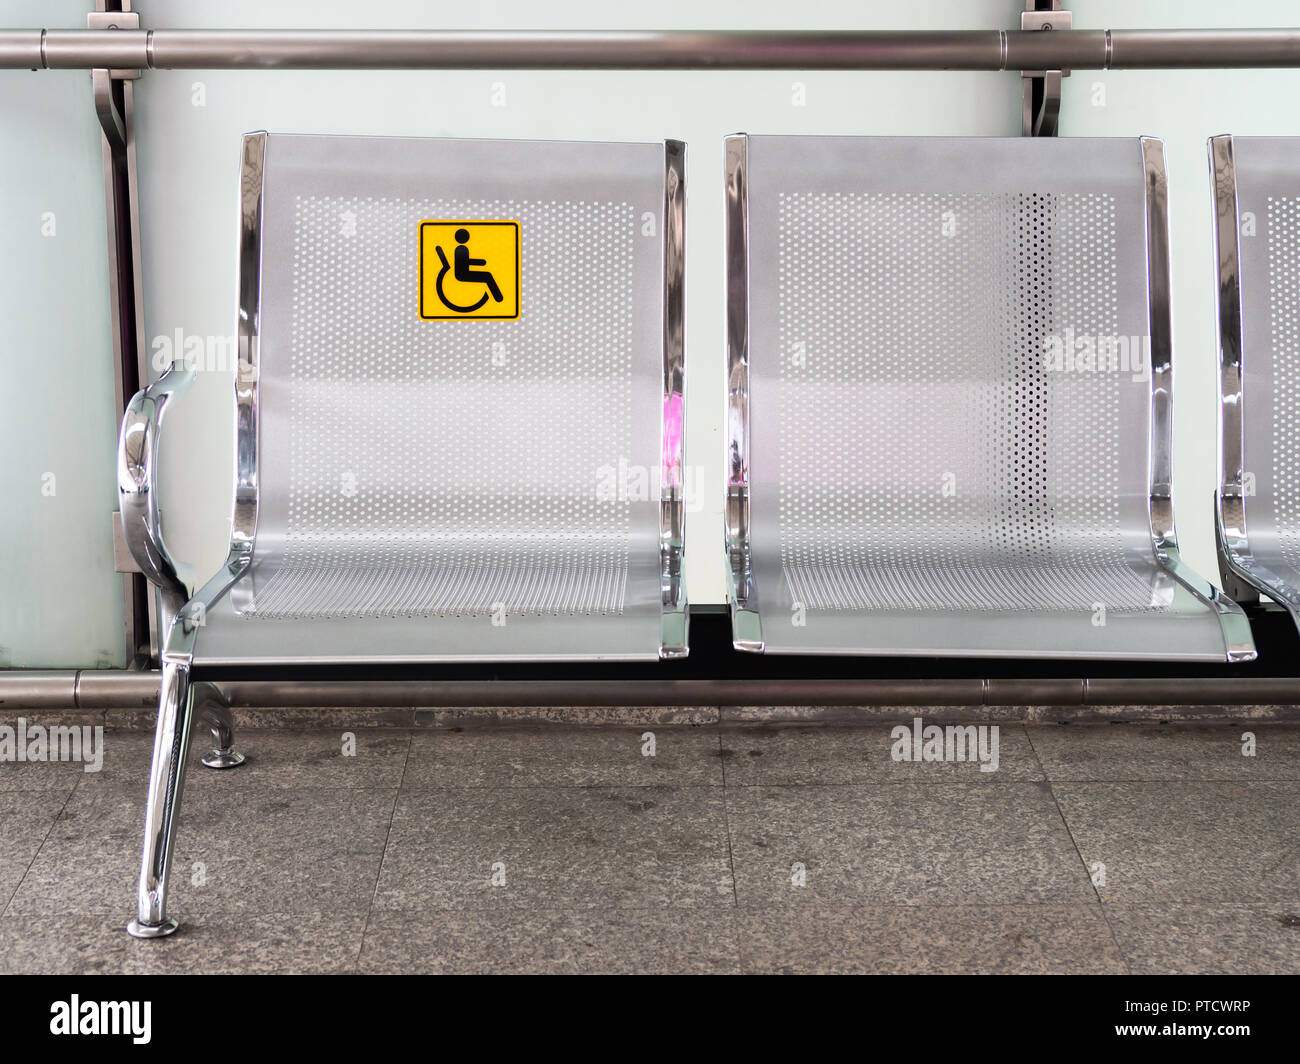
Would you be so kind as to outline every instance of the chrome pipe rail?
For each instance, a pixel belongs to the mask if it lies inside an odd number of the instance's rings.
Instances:
[[[1102,678],[960,678],[921,680],[899,679],[752,679],[611,680],[299,681],[240,680],[212,684],[232,708],[289,707],[492,707],[640,705],[651,706],[1166,706],[1300,705],[1300,678]],[[58,670],[0,673],[0,718],[17,709],[156,709],[162,675],[157,671]]]
[[[0,30],[0,68],[55,69],[691,69],[910,70],[1019,71],[1023,70],[1267,68],[1300,66],[1300,29],[1091,30],[849,31],[590,31],[284,30],[96,30],[32,29]]]
[[[19,669],[0,673],[0,721],[11,708],[155,709],[159,698],[161,675],[158,670],[112,670],[76,669],[56,670]]]

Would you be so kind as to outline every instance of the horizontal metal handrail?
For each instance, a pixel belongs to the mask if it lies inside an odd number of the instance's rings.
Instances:
[[[651,69],[956,70],[979,71],[1021,70],[1266,68],[1300,66],[1300,28],[1272,29],[867,31],[589,31],[292,30],[108,30],[22,29],[0,30],[0,69]]]
[[[252,680],[223,681],[216,684],[224,698],[234,707],[372,707],[661,706],[925,706],[1193,706],[1300,705],[1300,678],[1248,677],[1229,679],[1200,677],[1142,678],[1116,678],[757,679],[573,680]],[[0,713],[19,708],[154,709],[159,701],[159,671],[33,670],[0,674]]]

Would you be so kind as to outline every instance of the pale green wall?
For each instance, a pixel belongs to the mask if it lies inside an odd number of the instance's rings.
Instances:
[[[4,412],[0,432],[0,667],[104,667],[125,665],[123,580],[114,573],[111,514],[116,505],[114,450],[117,428],[107,277],[106,226],[99,126],[92,105],[89,74],[78,71],[0,71],[0,275],[0,320],[4,327],[0,391]],[[85,26],[86,4],[70,0],[12,0],[0,5],[0,23],[16,26]]]

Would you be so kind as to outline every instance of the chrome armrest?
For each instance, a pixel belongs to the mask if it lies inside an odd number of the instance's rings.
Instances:
[[[170,398],[184,393],[194,381],[195,371],[177,361],[158,379],[137,393],[128,404],[120,430],[117,461],[120,517],[125,542],[134,560],[148,579],[161,590],[169,615],[175,615],[189,598],[188,581],[189,567],[176,562],[167,550],[162,537],[159,515],[157,485],[159,436],[164,415]]]

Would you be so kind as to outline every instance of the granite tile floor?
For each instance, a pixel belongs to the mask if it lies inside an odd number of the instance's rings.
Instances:
[[[133,905],[151,735],[107,732],[100,771],[72,763],[0,763],[0,972],[431,972],[1300,973],[1300,724],[1002,724],[995,772],[972,761],[900,761],[890,724],[582,727],[557,723],[543,726],[287,731],[248,729],[238,737],[248,765],[218,773],[192,763],[187,782],[169,906],[183,929],[165,941],[137,942],[123,932]]]

